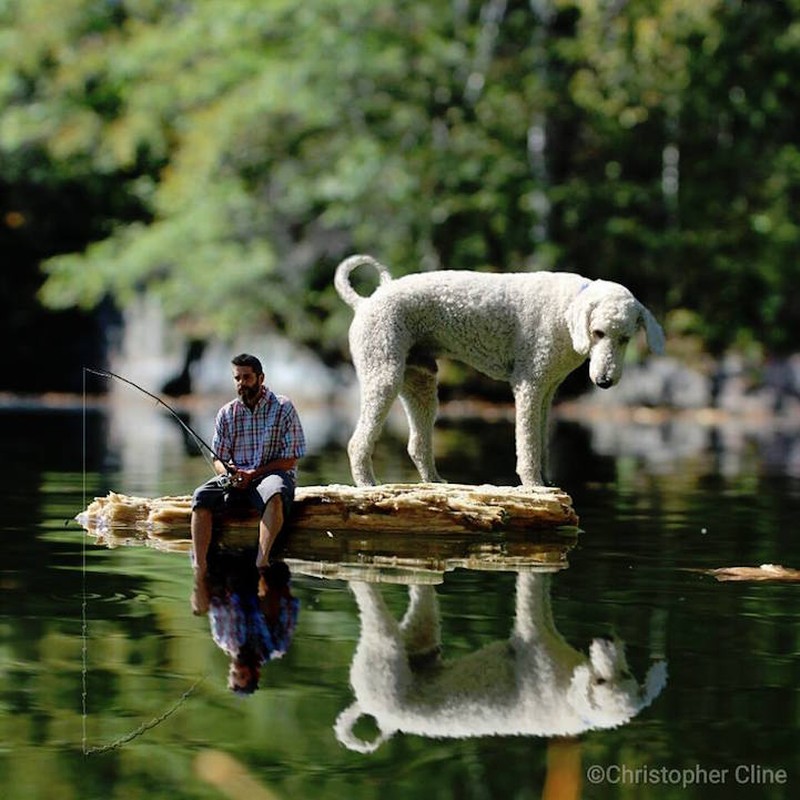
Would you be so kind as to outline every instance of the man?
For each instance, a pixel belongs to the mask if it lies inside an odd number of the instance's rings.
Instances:
[[[195,574],[195,588],[192,598],[194,613],[201,614],[208,610],[207,557],[212,535],[213,513],[229,502],[235,503],[248,502],[260,512],[259,533],[256,567],[260,570],[268,568],[270,551],[290,510],[295,491],[297,461],[305,454],[305,439],[298,415],[291,401],[270,391],[264,384],[264,374],[259,359],[249,354],[241,354],[232,359],[233,374],[238,397],[221,408],[216,417],[213,449],[220,458],[214,461],[214,468],[218,475],[196,489],[193,496],[191,521],[192,551]]]
[[[275,659],[283,657],[290,647],[297,622],[300,603],[291,592],[291,574],[285,562],[275,561],[268,568],[257,572],[252,562],[244,558],[241,553],[212,550],[209,556],[209,587],[210,595],[208,615],[212,639],[229,657],[228,688],[240,695],[252,694],[259,686],[263,665]]]

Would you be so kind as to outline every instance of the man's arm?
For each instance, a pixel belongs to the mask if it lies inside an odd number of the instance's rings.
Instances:
[[[294,458],[285,458],[283,459],[275,459],[252,470],[236,470],[233,476],[233,480],[237,487],[241,489],[246,488],[253,481],[260,481],[267,473],[278,471],[288,471],[296,467],[298,459]]]
[[[275,459],[260,466],[251,472],[251,480],[258,480],[270,472],[279,471],[288,471],[294,469],[298,462],[298,458],[285,458],[281,459]]]
[[[214,472],[218,475],[225,475],[230,474],[233,468],[233,464],[225,464],[217,458],[215,458],[213,464],[214,468]]]

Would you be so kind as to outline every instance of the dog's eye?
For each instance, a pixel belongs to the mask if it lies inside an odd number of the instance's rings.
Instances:
[[[599,330],[595,330],[591,333],[593,333],[593,337],[598,340],[602,339],[605,337],[605,333],[603,331]]]

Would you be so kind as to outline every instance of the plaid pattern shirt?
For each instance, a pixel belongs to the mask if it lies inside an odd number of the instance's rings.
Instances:
[[[300,458],[306,453],[305,436],[296,410],[288,398],[275,394],[263,387],[253,412],[237,397],[219,410],[216,418],[213,448],[225,462],[231,462],[240,469],[251,470],[277,459]]]
[[[277,603],[275,619],[268,620],[260,609],[256,595],[233,593],[223,596],[210,598],[209,619],[212,638],[219,648],[231,656],[236,656],[244,645],[250,643],[259,654],[261,662],[281,657],[287,652],[292,640],[299,613],[299,601],[288,592],[282,593]]]

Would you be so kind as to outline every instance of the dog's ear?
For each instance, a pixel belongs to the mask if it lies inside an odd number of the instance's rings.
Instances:
[[[665,346],[665,336],[662,328],[653,315],[645,306],[639,303],[640,319],[640,326],[645,329],[648,345],[651,351],[657,354],[663,354]]]
[[[581,663],[573,671],[566,694],[568,703],[576,710],[583,720],[590,724],[588,718],[593,707],[592,698],[590,689],[592,681],[592,674],[591,669],[588,663]]]
[[[589,328],[592,306],[586,291],[581,290],[568,307],[566,313],[568,328],[574,350],[580,355],[586,356],[590,352],[591,342]]]
[[[594,672],[602,678],[609,681],[614,679],[618,673],[627,668],[624,652],[624,644],[620,641],[615,639],[595,638],[590,645],[590,661]]]
[[[653,664],[648,671],[644,683],[642,697],[642,708],[649,706],[653,701],[661,692],[666,685],[668,673],[666,661],[658,661]]]

